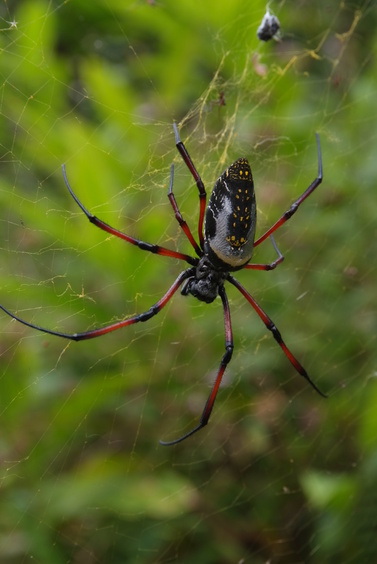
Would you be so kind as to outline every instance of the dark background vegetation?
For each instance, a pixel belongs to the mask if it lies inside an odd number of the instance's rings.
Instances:
[[[264,2],[174,0],[14,2],[0,0],[0,52],[0,283],[1,303],[29,321],[61,331],[83,331],[147,309],[164,293],[185,264],[145,253],[92,227],[67,192],[60,169],[63,162],[75,193],[93,213],[136,237],[190,253],[190,247],[175,221],[167,197],[171,161],[176,163],[175,194],[195,236],[198,207],[196,186],[175,151],[172,121],[176,122],[208,189],[231,161],[243,154],[252,162],[258,202],[258,233],[273,223],[318,173],[314,131],[321,135],[325,178],[323,184],[275,238],[286,260],[274,273],[242,272],[237,275],[276,322],[288,344],[329,399],[323,400],[297,375],[258,318],[234,288],[229,289],[236,349],[208,427],[179,446],[164,449],[157,440],[177,438],[197,422],[224,349],[222,310],[219,300],[209,306],[179,295],[153,320],[89,342],[71,343],[33,331],[0,315],[0,562],[76,563],[171,562],[229,563],[244,562],[372,562],[377,553],[376,176],[377,16],[373,2],[277,2],[272,6],[282,22],[282,42],[259,43],[255,33],[265,11]],[[258,262],[274,260],[274,251],[267,241],[255,254]]]

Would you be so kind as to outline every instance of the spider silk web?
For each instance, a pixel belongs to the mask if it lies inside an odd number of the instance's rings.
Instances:
[[[281,21],[281,40],[261,43],[255,33],[267,9],[264,2],[184,1],[16,2],[1,0],[0,199],[1,304],[28,321],[57,331],[85,331],[146,310],[162,296],[186,264],[140,250],[93,227],[69,195],[60,169],[64,162],[71,187],[90,212],[132,236],[193,255],[167,200],[171,162],[175,164],[174,192],[182,212],[197,238],[198,196],[194,180],[175,149],[173,119],[210,194],[215,178],[241,155],[251,160],[257,198],[259,235],[277,219],[317,176],[316,132],[320,133],[325,181],[275,237],[285,260],[274,272],[241,271],[236,275],[277,324],[286,342],[328,399],[322,399],[295,371],[249,305],[232,286],[228,290],[236,346],[208,426],[188,440],[172,448],[160,447],[158,439],[174,440],[197,424],[224,351],[224,324],[220,299],[209,305],[177,294],[157,317],[91,341],[74,343],[34,331],[0,315],[0,487],[0,562],[153,563],[372,562],[376,556],[377,501],[376,494],[377,429],[376,338],[376,124],[377,58],[376,13],[373,1],[270,2],[269,8]],[[272,262],[276,254],[268,239],[255,252],[254,262]]]

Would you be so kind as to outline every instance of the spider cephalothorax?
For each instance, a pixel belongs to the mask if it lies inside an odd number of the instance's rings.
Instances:
[[[207,303],[212,303],[219,294],[219,287],[223,285],[227,277],[227,272],[220,269],[216,269],[205,253],[199,260],[198,265],[196,266],[194,275],[187,280],[184,285],[181,292],[182,295],[186,295],[191,294],[198,299]]]
[[[177,444],[198,431],[208,423],[224,372],[231,359],[233,350],[233,338],[229,305],[224,285],[226,281],[236,287],[254,309],[298,373],[305,378],[319,394],[324,395],[311,380],[306,371],[285,344],[277,327],[249,293],[230,273],[241,269],[272,270],[284,260],[276,245],[272,234],[294,214],[302,202],[313,193],[322,181],[322,165],[319,138],[317,134],[318,160],[318,175],[305,191],[277,221],[261,236],[255,242],[256,208],[253,179],[249,163],[246,158],[240,158],[227,168],[216,182],[207,207],[205,187],[186,149],[179,136],[178,129],[174,123],[176,146],[195,181],[198,189],[200,205],[198,228],[199,244],[195,239],[189,227],[182,216],[173,193],[173,166],[172,166],[168,197],[178,222],[196,253],[195,257],[154,244],[138,240],[112,227],[89,212],[74,193],[69,185],[63,165],[64,178],[70,194],[89,220],[95,226],[144,250],[162,256],[166,256],[187,262],[191,267],[181,272],[162,298],[147,311],[97,329],[76,333],[67,333],[55,331],[33,324],[17,316],[0,304],[0,308],[9,316],[27,326],[52,335],[76,341],[91,339],[139,322],[145,322],[160,312],[182,285],[181,293],[186,296],[190,294],[198,299],[210,304],[219,295],[223,306],[225,329],[225,352],[220,363],[216,378],[197,425],[179,438],[168,442],[159,441],[164,445]],[[254,248],[264,241],[269,235],[279,258],[270,264],[258,264],[250,263]]]

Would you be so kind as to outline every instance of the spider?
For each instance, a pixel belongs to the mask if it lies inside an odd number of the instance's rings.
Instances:
[[[51,330],[24,320],[1,305],[1,309],[8,315],[22,324],[45,333],[74,341],[80,341],[95,338],[127,326],[146,321],[158,314],[180,288],[183,296],[191,295],[204,302],[211,303],[219,296],[222,302],[225,327],[225,352],[221,360],[215,380],[197,425],[177,439],[159,442],[163,445],[174,445],[190,437],[208,424],[225,370],[231,360],[234,346],[229,305],[224,283],[229,282],[244,296],[277,342],[295,369],[321,396],[326,397],[309,377],[305,369],[288,348],[275,324],[250,294],[231,273],[243,269],[269,271],[275,269],[284,259],[273,238],[273,233],[292,217],[299,207],[321,183],[323,178],[320,142],[317,133],[318,175],[305,191],[267,231],[255,240],[256,218],[256,205],[252,172],[247,158],[240,158],[228,167],[216,181],[207,206],[205,188],[174,123],[175,141],[176,147],[194,179],[199,193],[198,243],[181,213],[173,192],[174,164],[171,169],[168,197],[178,223],[196,253],[195,257],[154,244],[139,240],[111,226],[89,212],[74,193],[68,181],[64,164],[63,173],[65,183],[72,197],[91,223],[102,230],[128,242],[142,250],[183,261],[191,265],[181,272],[162,298],[144,312],[100,328],[73,334]],[[256,264],[250,262],[254,249],[269,237],[278,256],[271,264]]]

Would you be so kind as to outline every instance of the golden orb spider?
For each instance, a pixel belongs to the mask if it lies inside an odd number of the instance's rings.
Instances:
[[[269,229],[255,241],[256,217],[256,208],[254,186],[251,170],[247,158],[240,158],[227,168],[216,181],[207,206],[206,201],[206,190],[174,123],[175,141],[178,150],[194,179],[198,189],[200,206],[198,226],[198,243],[182,216],[173,193],[174,164],[171,169],[168,197],[177,221],[197,254],[195,257],[136,239],[112,227],[89,212],[75,194],[70,186],[63,166],[64,180],[71,195],[91,223],[99,228],[136,246],[145,251],[178,259],[186,262],[191,266],[180,273],[163,297],[147,311],[97,329],[72,334],[50,330],[27,321],[12,313],[1,304],[0,307],[6,314],[24,325],[51,335],[76,341],[91,339],[139,322],[145,322],[160,312],[182,285],[181,294],[185,296],[189,294],[206,303],[212,303],[219,295],[222,302],[225,326],[225,353],[222,357],[215,381],[201,415],[199,423],[192,429],[177,439],[159,442],[163,445],[174,445],[184,440],[206,426],[209,420],[224,372],[231,359],[234,347],[229,304],[224,284],[228,282],[237,288],[253,308],[279,345],[288,359],[299,374],[304,377],[321,396],[326,397],[312,381],[304,368],[287,347],[274,323],[249,293],[231,273],[243,269],[268,271],[277,267],[285,259],[277,247],[272,234],[293,216],[303,201],[309,197],[320,184],[323,178],[320,142],[317,133],[318,175],[305,191]],[[279,258],[270,264],[255,264],[250,262],[254,248],[262,243],[269,236]]]

